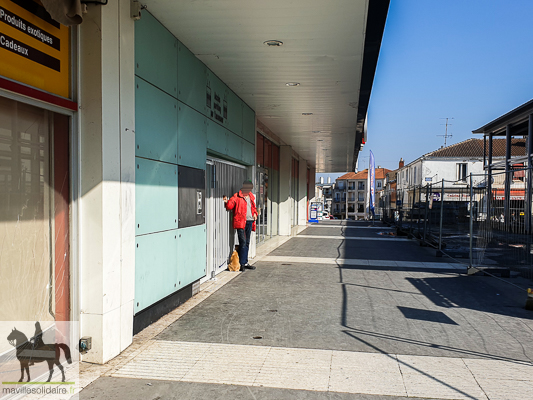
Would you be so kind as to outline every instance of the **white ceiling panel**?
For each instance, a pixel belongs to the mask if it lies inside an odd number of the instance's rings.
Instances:
[[[288,144],[320,172],[351,170],[355,140],[356,123],[365,35],[368,0],[143,0],[150,12],[251,107],[256,111],[257,118]],[[262,43],[267,40],[280,40],[284,44],[280,47],[268,47]],[[299,87],[287,87],[286,82],[300,82]],[[314,113],[304,117],[302,113]]]

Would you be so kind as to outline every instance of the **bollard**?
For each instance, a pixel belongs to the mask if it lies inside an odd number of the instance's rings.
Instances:
[[[533,289],[529,288],[528,291],[528,296],[527,298],[525,307],[527,311],[528,310],[533,311]]]

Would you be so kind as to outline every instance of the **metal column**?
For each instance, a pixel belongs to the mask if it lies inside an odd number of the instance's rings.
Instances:
[[[491,211],[492,197],[492,171],[493,149],[493,137],[492,132],[489,136],[488,155],[487,178],[487,183],[486,210],[487,216],[486,220],[490,223],[492,215],[491,216],[492,209]]]
[[[469,267],[472,268],[473,266],[473,244],[474,228],[473,230],[474,222],[473,220],[474,216],[474,198],[473,181],[473,177],[471,172],[470,174],[470,208],[469,241]]]
[[[428,223],[428,219],[429,199],[429,194],[430,196],[429,186],[430,185],[426,184],[426,190],[425,209],[424,222],[424,226],[423,241],[425,245],[426,243],[427,231]]]
[[[525,204],[525,219],[526,233],[531,235],[532,229],[532,212],[533,192],[532,194],[533,174],[533,114],[530,114],[529,117],[527,148],[528,164],[527,176],[527,180]]]
[[[440,219],[439,234],[439,238],[438,249],[440,253],[442,250],[442,240],[443,226],[444,206],[444,194],[445,196],[444,186],[445,182],[443,178],[442,181],[440,205],[441,206],[440,213]]]
[[[506,129],[506,149],[505,158],[506,156],[505,165],[505,174],[504,209],[504,226],[510,230],[511,224],[510,215],[510,197],[511,179],[510,175],[511,171],[511,166],[510,162],[511,156],[511,142],[512,138],[511,133],[511,126],[507,124]]]

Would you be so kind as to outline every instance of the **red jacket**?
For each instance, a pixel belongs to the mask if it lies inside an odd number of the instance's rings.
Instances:
[[[247,207],[247,203],[244,196],[240,190],[239,192],[233,195],[227,202],[225,206],[228,211],[233,210],[233,229],[244,229],[246,224]],[[257,211],[255,203],[255,197],[251,192],[249,195],[251,202],[251,208],[252,216],[258,216]],[[256,222],[254,221],[252,230],[255,231],[256,229]]]

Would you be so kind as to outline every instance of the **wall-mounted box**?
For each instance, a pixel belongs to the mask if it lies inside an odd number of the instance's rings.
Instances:
[[[204,224],[205,222],[205,169],[199,169],[179,165],[178,168],[179,183],[178,194],[178,202],[179,206],[178,213],[178,228],[184,228]]]

